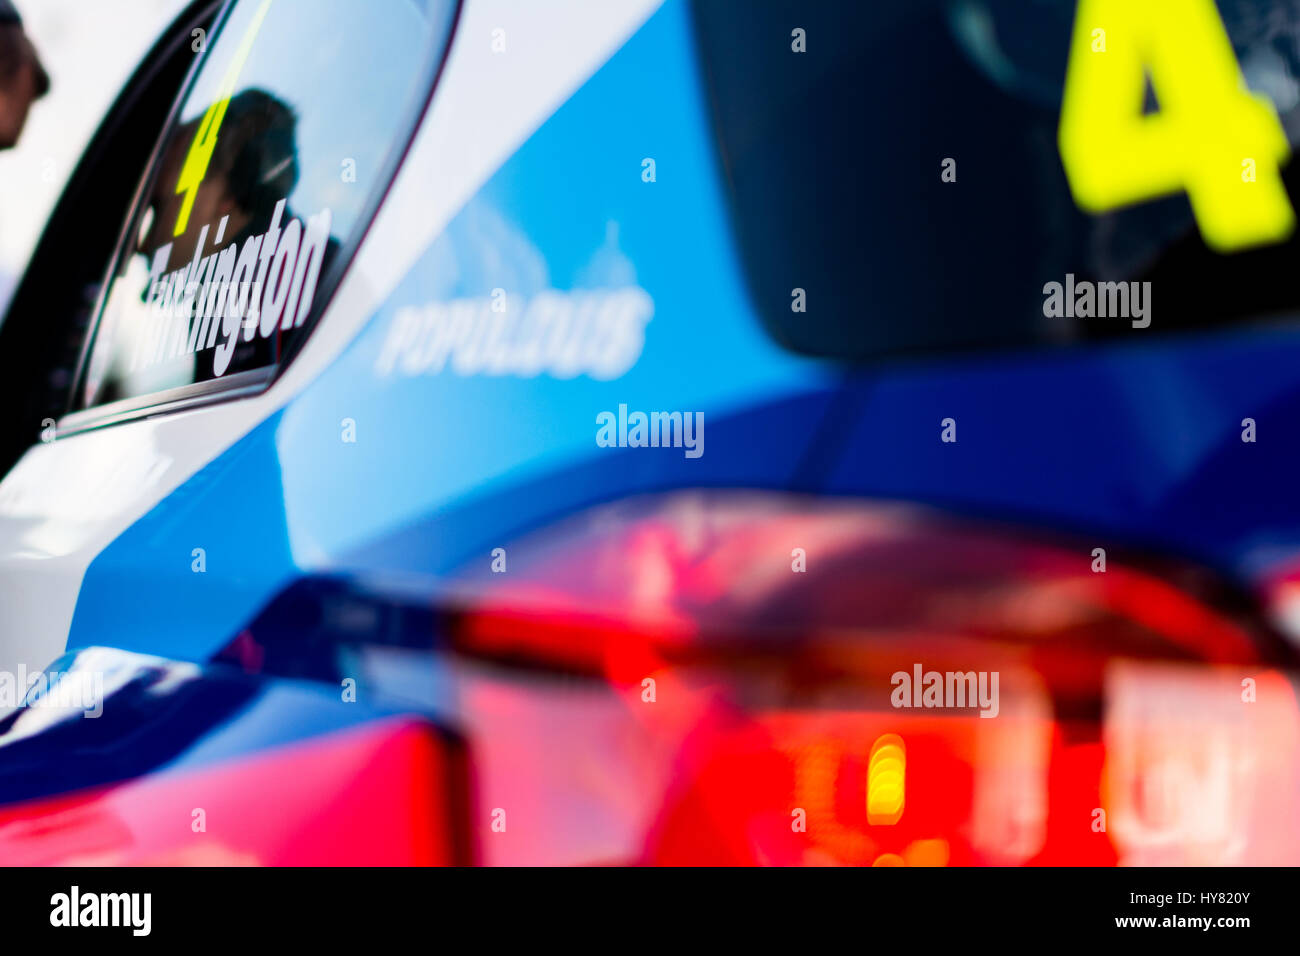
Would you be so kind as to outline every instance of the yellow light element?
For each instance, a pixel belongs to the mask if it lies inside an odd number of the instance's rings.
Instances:
[[[885,853],[877,857],[872,864],[873,867],[902,867],[907,865],[901,856],[890,853]]]
[[[1265,97],[1248,91],[1214,0],[1080,0],[1077,8],[1063,97],[1058,143],[1070,187],[1079,206],[1092,214],[1186,190],[1203,239],[1220,253],[1285,240],[1294,230],[1295,217],[1278,169],[1290,156],[1290,146],[1273,104]],[[1145,80],[1149,75],[1160,112],[1144,116]]]
[[[901,818],[904,806],[906,761],[903,740],[896,734],[885,734],[876,739],[871,749],[868,767],[867,792],[867,806],[868,822],[873,825],[893,825]]]
[[[214,100],[205,113],[197,129],[179,176],[175,193],[184,195],[173,233],[177,237],[185,232],[199,186],[204,181],[222,123],[240,73],[249,55],[272,0],[262,0],[243,36],[219,85]]]

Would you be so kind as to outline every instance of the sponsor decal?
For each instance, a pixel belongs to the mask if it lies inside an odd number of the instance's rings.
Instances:
[[[330,235],[331,213],[328,208],[305,220],[293,217],[281,225],[286,203],[282,198],[276,206],[268,228],[262,232],[204,255],[209,226],[203,227],[190,260],[179,268],[168,272],[174,244],[169,242],[156,250],[151,259],[146,300],[148,328],[137,338],[128,361],[132,373],[195,352],[214,348],[212,373],[216,378],[226,374],[238,338],[246,342],[301,326],[310,311]],[[224,217],[218,226],[214,245],[220,247],[227,222]]]
[[[497,294],[401,308],[396,312],[373,368],[378,377],[436,375],[446,371],[459,375],[572,378],[581,375],[600,380],[615,379],[627,372],[640,356],[645,341],[645,326],[653,315],[654,304],[648,293],[638,286],[563,291],[547,288],[530,297]]]

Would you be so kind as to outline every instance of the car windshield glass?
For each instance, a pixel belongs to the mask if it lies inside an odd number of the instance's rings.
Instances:
[[[197,36],[193,44],[202,64],[159,148],[103,299],[94,341],[79,392],[79,408],[153,395],[213,380],[240,382],[269,376],[329,291],[324,284],[353,238],[403,143],[413,107],[424,100],[433,60],[445,46],[455,9],[454,0],[417,0],[380,4],[356,0],[237,0],[211,43]]]

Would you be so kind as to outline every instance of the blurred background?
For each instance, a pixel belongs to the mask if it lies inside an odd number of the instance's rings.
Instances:
[[[50,93],[33,107],[19,145],[0,154],[0,309],[6,307],[29,252],[87,140],[134,67],[168,21],[182,8],[182,0],[15,0],[27,30],[51,79]]]

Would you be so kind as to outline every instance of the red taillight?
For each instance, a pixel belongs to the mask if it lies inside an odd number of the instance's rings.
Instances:
[[[1300,770],[1300,723],[1294,681],[1273,670],[1234,668],[1204,668],[1121,662],[1109,672],[1104,728],[1106,805],[1111,809],[1111,834],[1123,861],[1138,865],[1213,865],[1217,864],[1296,865],[1300,826],[1294,811]]]
[[[1004,529],[958,522],[920,509],[756,494],[692,493],[619,503],[508,545],[506,573],[469,573],[451,590],[461,608],[448,625],[456,656],[460,717],[469,741],[480,801],[520,824],[478,841],[486,862],[834,863],[904,865],[1140,862],[1147,857],[1129,790],[1142,775],[1132,748],[1152,730],[1115,703],[1115,669],[1135,660],[1258,676],[1279,656],[1274,637],[1240,621],[1181,584],[1194,573],[1169,565],[1134,565],[1112,553],[1105,572],[1094,573],[1092,545],[1051,544]],[[999,675],[997,708],[897,706],[894,675],[929,673]],[[1237,802],[1239,840],[1218,845],[1217,862],[1300,857],[1300,838],[1267,801]],[[1254,742],[1289,797],[1299,797],[1300,775],[1280,776],[1296,764],[1294,696],[1271,689],[1287,706],[1267,712],[1284,725]],[[1175,836],[1187,862],[1203,860],[1203,844]]]

